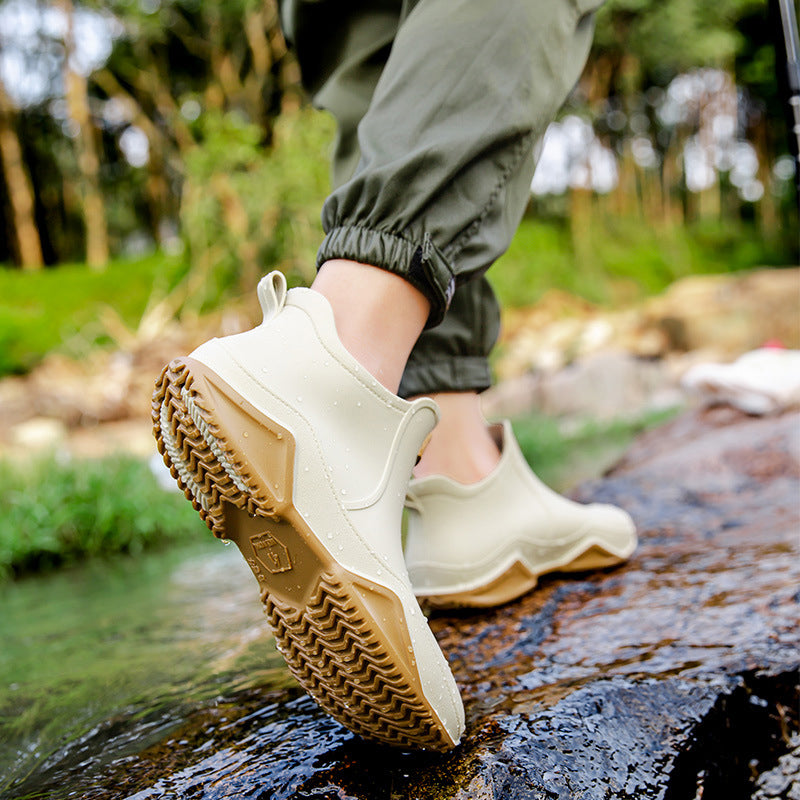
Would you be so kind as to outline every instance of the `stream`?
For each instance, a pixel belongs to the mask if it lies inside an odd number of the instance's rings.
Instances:
[[[60,784],[66,797],[77,769],[99,771],[110,762],[141,751],[171,734],[198,708],[256,687],[263,692],[296,685],[277,651],[259,602],[254,578],[235,547],[226,547],[214,538],[202,536],[192,546],[89,562],[83,566],[0,585],[0,799],[16,800]],[[610,434],[574,449],[549,481],[558,491],[597,475],[619,458],[630,439],[630,432],[622,437]]]
[[[39,773],[49,786],[60,770],[66,774],[82,763],[94,769],[167,736],[192,710],[214,698],[256,686],[276,689],[293,683],[258,604],[255,581],[235,548],[201,538],[195,546],[106,561],[93,561],[79,568],[0,585],[0,798],[18,797],[12,786],[25,782],[25,796],[34,796]]]

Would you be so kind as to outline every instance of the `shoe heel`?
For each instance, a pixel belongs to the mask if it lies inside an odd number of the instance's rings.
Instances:
[[[277,519],[290,506],[294,457],[294,439],[288,431],[262,415],[242,399],[230,397],[231,392],[213,372],[192,359],[176,359],[166,366],[157,382],[152,401],[152,416],[158,449],[178,484],[211,531],[220,538],[226,538],[226,504],[242,510],[247,515]],[[234,432],[240,443],[252,437],[253,447],[259,451],[258,459],[251,458],[246,446],[233,449],[228,444],[226,431]]]

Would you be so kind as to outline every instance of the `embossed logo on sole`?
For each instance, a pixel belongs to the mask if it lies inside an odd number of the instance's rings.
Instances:
[[[275,538],[269,531],[249,537],[256,560],[264,569],[273,574],[289,571],[293,568],[289,551],[284,544]]]

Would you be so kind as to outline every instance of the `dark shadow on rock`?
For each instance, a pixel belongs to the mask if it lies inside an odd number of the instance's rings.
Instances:
[[[183,724],[140,750],[116,748],[114,736],[106,736],[105,760],[90,756],[39,774],[40,797],[67,797],[58,791],[66,785],[81,798],[164,798],[282,800],[469,800],[656,798],[660,800],[735,800],[752,796],[758,775],[775,765],[797,727],[798,613],[798,479],[800,475],[800,414],[754,419],[725,409],[690,413],[638,439],[621,464],[605,478],[580,487],[578,499],[616,502],[634,514],[642,541],[629,564],[607,572],[543,578],[537,589],[515,603],[485,612],[434,616],[430,623],[453,668],[466,702],[468,731],[459,748],[446,755],[402,753],[362,742],[330,719],[298,691],[243,693],[189,713]]]
[[[701,794],[704,800],[750,800],[757,776],[774,767],[780,755],[786,752],[791,733],[798,728],[798,676],[795,671],[776,675],[750,673],[742,676],[742,683],[729,694],[721,695],[692,733],[686,747],[675,760],[664,800],[681,800]],[[796,777],[800,785],[800,773]]]

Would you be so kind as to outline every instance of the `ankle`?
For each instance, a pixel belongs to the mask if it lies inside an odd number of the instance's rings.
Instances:
[[[481,412],[479,396],[474,391],[453,393],[439,393],[431,395],[440,407],[440,420],[433,432],[431,439],[414,471],[415,479],[435,475],[441,475],[466,485],[475,483],[487,477],[496,467],[500,459],[500,450]]]
[[[332,307],[338,335],[343,345],[356,359],[366,369],[389,390],[396,393],[411,349],[425,326],[430,310],[428,299],[402,277],[373,266],[337,258],[323,264],[311,288],[326,297]]]

